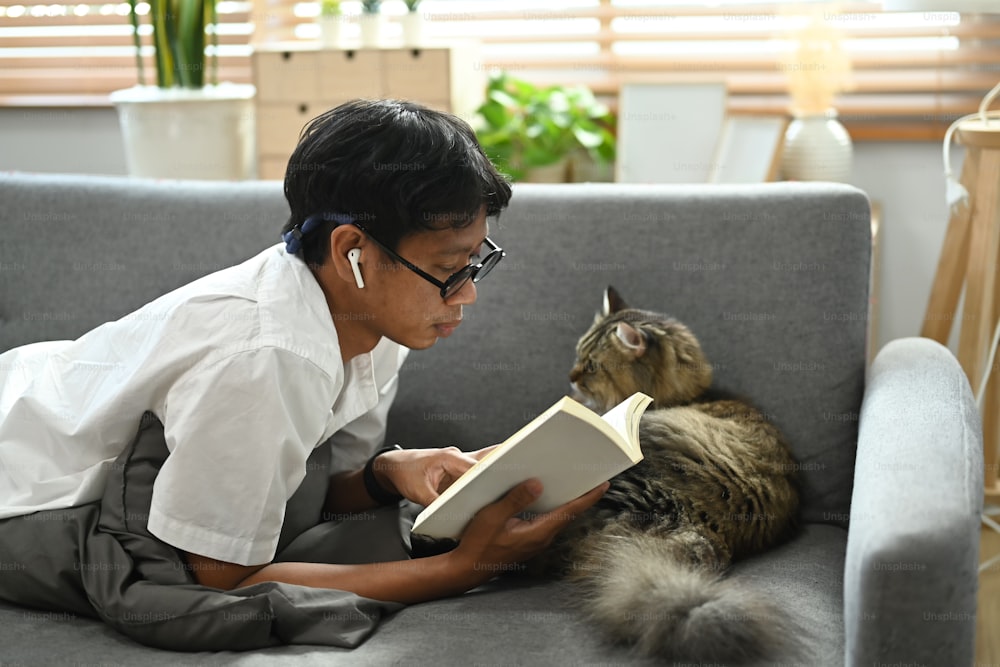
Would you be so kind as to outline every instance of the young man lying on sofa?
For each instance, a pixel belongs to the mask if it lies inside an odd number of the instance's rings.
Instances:
[[[477,514],[454,551],[410,560],[403,548],[393,565],[296,562],[278,554],[310,526],[287,526],[293,516],[340,516],[408,499],[426,505],[488,450],[464,453],[455,448],[374,450],[384,437],[385,420],[407,349],[423,349],[452,334],[476,296],[477,284],[504,255],[488,234],[488,221],[510,201],[510,188],[482,152],[471,129],[457,118],[410,103],[356,101],[324,113],[308,126],[289,164],[284,189],[291,211],[280,242],[242,264],[199,279],[73,341],[35,343],[0,354],[0,560],[24,566],[0,570],[0,597],[21,604],[100,617],[142,642],[179,648],[246,648],[280,642],[316,641],[316,636],[281,618],[282,631],[253,638],[239,627],[239,613],[284,599],[294,611],[305,587],[330,590],[323,617],[329,623],[340,604],[388,612],[406,604],[462,593],[541,551],[574,516],[598,500],[606,485],[531,521],[515,517],[541,493],[537,480],[523,483]],[[324,479],[307,512],[285,510],[314,467],[309,463],[317,448],[344,429],[355,435],[353,457],[363,450],[365,466]],[[357,627],[328,629],[322,641],[350,645]]]

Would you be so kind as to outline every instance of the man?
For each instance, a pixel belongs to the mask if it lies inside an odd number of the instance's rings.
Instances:
[[[482,152],[469,126],[455,117],[408,103],[355,101],[323,114],[308,125],[288,165],[284,189],[291,211],[281,242],[242,264],[205,277],[157,299],[128,316],[99,327],[75,340],[24,345],[0,356],[0,392],[0,520],[93,503],[103,491],[108,465],[131,443],[144,413],[161,421],[168,454],[155,480],[147,527],[152,535],[182,552],[197,583],[226,590],[266,581],[339,589],[380,600],[411,603],[459,593],[480,584],[505,565],[523,561],[541,550],[572,517],[598,500],[603,486],[551,513],[527,521],[514,518],[541,493],[537,481],[525,482],[475,516],[454,551],[386,566],[273,562],[288,500],[304,478],[309,454],[336,434],[344,444],[333,448],[342,471],[330,477],[325,512],[340,515],[406,499],[426,505],[486,452],[465,453],[454,448],[372,451],[384,437],[385,419],[407,349],[423,349],[452,334],[476,296],[476,284],[504,254],[488,237],[488,221],[507,205],[511,189]]]

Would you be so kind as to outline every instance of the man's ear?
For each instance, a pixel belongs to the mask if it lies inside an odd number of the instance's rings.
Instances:
[[[372,248],[371,244],[367,243],[367,238],[363,232],[353,225],[339,225],[330,232],[330,256],[329,261],[339,278],[353,285],[356,283],[354,270],[347,254],[354,249],[360,249],[360,255],[357,261],[360,266],[364,267]]]

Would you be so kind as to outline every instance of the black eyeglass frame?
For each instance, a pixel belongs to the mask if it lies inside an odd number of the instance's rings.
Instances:
[[[506,255],[505,251],[486,236],[484,240],[491,250],[480,261],[474,264],[469,264],[450,275],[446,280],[442,282],[399,255],[376,238],[360,223],[354,221],[350,222],[364,233],[370,240],[391,257],[418,275],[439,288],[442,299],[446,299],[460,291],[470,278],[476,284],[491,271]]]

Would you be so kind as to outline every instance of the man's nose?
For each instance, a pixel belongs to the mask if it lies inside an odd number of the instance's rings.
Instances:
[[[455,293],[450,296],[445,302],[450,305],[470,305],[474,304],[477,298],[477,288],[475,282],[470,279]]]

